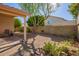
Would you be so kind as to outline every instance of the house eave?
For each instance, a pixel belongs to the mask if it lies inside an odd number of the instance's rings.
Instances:
[[[7,14],[13,16],[27,16],[32,15],[28,13],[21,10],[17,9],[13,7],[10,7],[6,5],[0,4],[0,13]]]

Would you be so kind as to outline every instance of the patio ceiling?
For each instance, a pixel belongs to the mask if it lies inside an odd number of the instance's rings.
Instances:
[[[20,16],[29,16],[30,14],[24,11],[17,9],[13,7],[10,7],[6,5],[0,4],[0,14],[3,14],[15,17]]]

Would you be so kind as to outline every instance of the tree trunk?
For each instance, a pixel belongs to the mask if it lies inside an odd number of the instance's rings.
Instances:
[[[77,23],[77,39],[79,42],[79,14],[78,12]]]

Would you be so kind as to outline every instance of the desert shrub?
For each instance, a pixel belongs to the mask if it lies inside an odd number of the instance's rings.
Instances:
[[[62,54],[67,55],[66,53],[68,50],[69,49],[65,47],[61,47],[57,46],[54,42],[53,44],[49,43],[45,43],[45,47],[44,45],[43,49],[46,55],[55,56],[64,55]],[[64,52],[64,53],[63,54],[63,52]]]
[[[79,48],[73,48],[75,49],[71,48],[73,49],[69,49],[69,51],[68,55],[71,56],[79,56]]]
[[[42,16],[36,15],[38,16],[32,16],[28,19],[27,24],[30,26],[44,26],[44,22],[45,18],[46,17]]]
[[[24,28],[23,27],[19,27],[18,30],[20,32],[24,32]],[[30,27],[26,27],[26,32],[29,32],[27,33],[31,32],[31,31]]]
[[[77,37],[77,31],[72,31],[74,32],[70,32],[70,37],[76,39]]]
[[[20,19],[18,18],[14,18],[14,27],[17,28],[21,27],[22,25],[22,23]]]
[[[30,27],[27,27],[27,31],[28,33],[32,31],[31,30]]]
[[[19,32],[23,32],[23,30],[24,32],[23,27],[19,27],[18,30]]]
[[[79,47],[77,51],[78,57],[79,55]]]
[[[79,56],[79,48],[77,49],[75,54],[77,55],[75,56]]]
[[[72,42],[73,41],[65,40],[61,42],[60,43],[59,45],[61,46],[70,47]]]
[[[43,48],[43,49],[45,53],[45,55],[54,56],[68,56],[72,55],[79,56],[79,48],[72,47],[74,46],[72,45],[74,41],[72,40],[73,41],[68,40],[64,40],[64,41],[57,43],[59,44],[53,43],[49,43],[51,42],[45,43],[45,44]],[[74,49],[73,50],[73,48],[74,48]]]
[[[56,46],[56,44],[53,44],[52,46],[53,48],[51,52],[53,53],[50,55],[55,56],[61,55],[60,54],[61,50],[60,47]]]
[[[52,53],[53,48],[51,43],[49,42],[44,44],[46,45],[43,47],[43,49],[46,55],[51,55]]]
[[[62,56],[67,56],[69,52],[69,48],[64,46],[60,46],[59,49],[60,47],[60,51],[59,55]]]
[[[79,55],[79,48],[73,46],[75,45],[73,44],[77,43],[75,41],[71,39],[72,40],[66,40],[62,42],[64,43],[60,43],[61,45],[61,47],[65,47],[65,49],[63,49],[66,54],[69,55],[75,55],[75,56]]]
[[[52,51],[52,55],[57,56],[58,56],[62,55],[60,56],[64,55],[67,56],[65,55],[69,55],[67,54],[69,50],[68,51],[68,47],[63,46],[59,46],[57,45]]]

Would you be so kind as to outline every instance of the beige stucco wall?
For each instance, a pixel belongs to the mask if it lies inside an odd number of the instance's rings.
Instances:
[[[14,31],[14,22],[13,17],[8,16],[6,15],[0,14],[0,33],[3,33],[5,29],[10,29],[8,30]]]
[[[65,25],[63,26],[67,25],[65,26],[69,25],[75,25],[75,22],[71,21],[68,21],[63,18],[54,16],[50,16],[50,18],[49,16],[47,20],[45,20],[45,25],[48,26],[48,25],[51,26],[49,25],[55,26],[59,26],[57,25],[61,26]]]
[[[68,36],[72,36],[73,35],[75,30],[75,26],[40,26],[36,28],[36,32],[41,33],[42,33],[42,29],[44,32],[45,33],[52,34],[61,35]],[[32,26],[31,28],[33,28]]]

